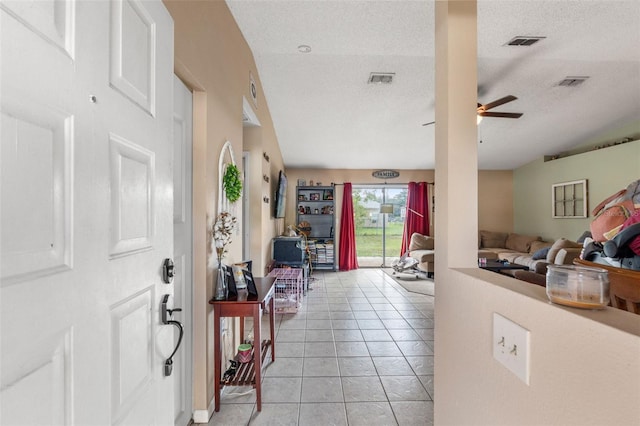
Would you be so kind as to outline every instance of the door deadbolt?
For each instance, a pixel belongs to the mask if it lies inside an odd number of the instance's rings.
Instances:
[[[171,258],[166,258],[163,263],[162,273],[163,277],[163,281],[167,284],[168,284],[172,283],[175,272],[175,267],[174,263]]]

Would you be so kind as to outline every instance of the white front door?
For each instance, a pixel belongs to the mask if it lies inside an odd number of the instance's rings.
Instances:
[[[184,334],[181,346],[174,357],[175,390],[174,417],[176,426],[186,426],[192,418],[193,411],[192,394],[192,267],[192,123],[192,95],[188,88],[176,77],[174,77],[174,121],[173,128],[174,148],[174,166],[173,170],[174,188],[174,260],[175,264],[174,293],[174,307],[183,310],[174,314],[175,319],[183,324]],[[179,336],[176,329],[176,343]]]
[[[164,377],[164,361],[173,348],[173,327],[160,324],[160,299],[174,289],[161,281],[162,262],[173,255],[172,135],[173,23],[161,1],[117,0],[96,0],[2,1],[0,5],[2,63],[0,108],[1,114],[1,326],[0,424],[173,424],[174,377]]]

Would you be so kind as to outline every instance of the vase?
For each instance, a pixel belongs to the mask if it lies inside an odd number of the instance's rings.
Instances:
[[[227,287],[224,273],[221,266],[221,262],[218,262],[218,270],[216,283],[214,295],[214,300],[227,300]]]

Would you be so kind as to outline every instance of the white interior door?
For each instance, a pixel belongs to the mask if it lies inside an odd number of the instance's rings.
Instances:
[[[173,327],[161,325],[159,307],[162,295],[173,290],[161,280],[161,262],[173,255],[172,140],[173,20],[160,1],[116,0],[77,1],[69,0],[0,2],[2,65],[0,110],[2,114],[1,167],[1,323],[0,424],[173,424],[173,377],[164,377],[163,363],[173,348]]]
[[[177,320],[182,322],[184,329],[184,337],[180,348],[174,357],[175,390],[174,417],[176,426],[186,426],[192,418],[193,411],[192,394],[192,268],[192,126],[193,119],[192,108],[192,95],[188,88],[176,77],[174,77],[174,122],[173,126],[174,148],[174,166],[173,170],[174,188],[174,260],[175,264],[174,291],[174,305],[178,308],[182,308],[182,312],[174,314]],[[176,330],[175,340],[179,338]]]

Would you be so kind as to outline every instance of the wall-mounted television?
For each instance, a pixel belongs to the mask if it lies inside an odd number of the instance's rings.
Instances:
[[[285,174],[283,171],[279,171],[278,186],[275,193],[275,203],[274,216],[277,218],[284,218],[285,216],[286,197],[287,185],[287,179]]]

